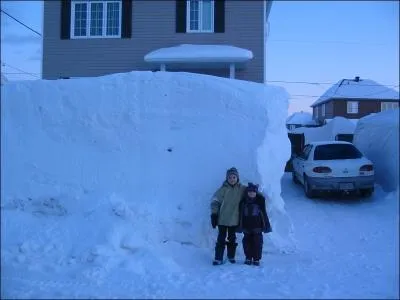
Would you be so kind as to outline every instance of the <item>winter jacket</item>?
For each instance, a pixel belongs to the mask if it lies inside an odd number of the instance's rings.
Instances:
[[[218,225],[227,226],[237,226],[239,223],[239,204],[241,200],[242,195],[246,187],[239,182],[232,187],[226,180],[221,187],[215,192],[212,198],[211,205],[211,212],[218,215]]]
[[[239,205],[239,214],[240,218],[238,231],[242,231],[245,233],[249,233],[262,232],[267,233],[272,231],[268,216],[266,210],[265,202],[265,198],[262,194],[258,193],[255,198],[248,197],[247,193],[244,193],[242,197],[241,201]]]

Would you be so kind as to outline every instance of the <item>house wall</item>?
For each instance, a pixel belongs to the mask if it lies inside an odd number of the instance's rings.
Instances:
[[[381,111],[381,102],[399,102],[399,100],[377,100],[367,99],[353,99],[349,100],[342,99],[338,100],[332,101],[326,103],[326,113],[323,117],[321,113],[322,109],[322,104],[318,105],[318,109],[319,113],[317,117],[315,114],[315,118],[319,123],[323,123],[324,119],[331,119],[338,116],[344,117],[350,119],[358,119],[372,113],[377,113]],[[358,101],[358,114],[351,114],[347,113],[347,101]],[[316,112],[316,107],[313,107],[313,111]]]
[[[154,70],[154,66],[144,62],[144,56],[148,53],[159,48],[174,46],[182,43],[193,44],[226,44],[248,49],[253,52],[254,58],[248,62],[245,69],[236,71],[236,78],[259,82],[264,82],[264,60],[263,31],[264,5],[263,1],[225,1],[225,33],[176,33],[176,23],[175,19],[176,9],[175,1],[133,1],[132,14],[132,37],[128,39],[69,39],[65,40],[60,38],[61,24],[61,0],[44,1],[43,52],[43,79],[57,79],[61,77],[77,77],[96,76],[120,72],[128,72],[134,70]],[[225,70],[200,71],[210,74],[229,77],[229,67]]]

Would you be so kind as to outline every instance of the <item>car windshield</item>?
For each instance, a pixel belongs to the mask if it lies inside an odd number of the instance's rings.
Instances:
[[[329,144],[325,145],[321,145],[317,146],[314,152],[314,160],[330,160],[351,159],[357,159],[363,157],[362,153],[354,146],[350,144]]]

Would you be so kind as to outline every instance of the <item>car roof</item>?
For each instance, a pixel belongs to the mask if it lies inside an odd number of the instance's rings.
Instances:
[[[348,144],[353,145],[352,143],[344,141],[318,141],[314,142],[307,143],[310,145],[319,146],[317,145],[321,145],[338,144]]]

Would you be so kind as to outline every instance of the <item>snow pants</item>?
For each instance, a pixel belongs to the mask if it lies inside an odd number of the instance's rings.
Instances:
[[[243,245],[244,253],[245,253],[246,259],[253,260],[261,260],[262,256],[263,241],[263,237],[262,232],[258,232],[254,233],[244,233],[244,236],[242,241]]]
[[[236,251],[237,244],[236,241],[236,227],[234,226],[223,226],[219,225],[218,228],[218,235],[216,244],[215,249],[215,260],[219,260],[222,261],[224,256],[225,246],[227,246],[227,253],[228,259],[234,259]],[[227,237],[227,242],[226,240]]]

